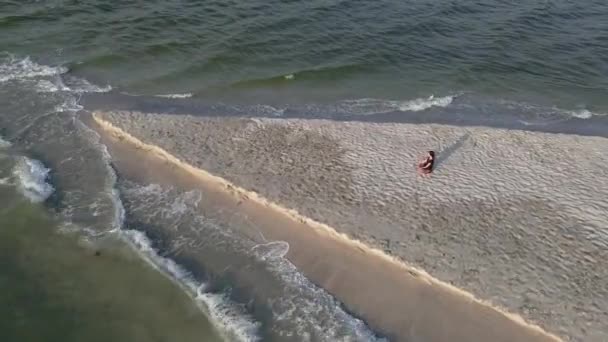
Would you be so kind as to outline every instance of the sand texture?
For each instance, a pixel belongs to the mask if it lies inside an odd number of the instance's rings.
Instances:
[[[608,139],[479,128],[468,128],[432,125],[349,123],[313,120],[211,118],[119,112],[96,114],[146,143],[156,145],[180,159],[311,218],[429,272],[432,276],[470,292],[479,298],[518,314],[565,338],[578,341],[608,341],[608,270],[602,263],[608,255]],[[439,152],[437,169],[430,179],[416,176],[413,166],[420,152],[430,148]]]

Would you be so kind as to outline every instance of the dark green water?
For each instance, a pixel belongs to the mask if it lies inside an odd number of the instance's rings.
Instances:
[[[39,209],[23,202],[0,214],[0,266],[2,270],[0,274],[0,305],[3,319],[0,323],[0,335],[4,341],[174,341],[178,330],[179,341],[221,341],[203,314],[188,297],[167,279],[163,279],[131,251],[100,249],[102,254],[96,257],[94,248],[79,245],[77,237],[55,233],[56,224]]]
[[[608,2],[597,0],[498,1],[494,0],[455,1],[439,0],[395,1],[291,1],[175,0],[153,1],[5,1],[0,1],[0,136],[12,144],[10,148],[0,146],[0,332],[1,341],[216,341],[220,330],[229,340],[324,341],[367,341],[377,338],[361,321],[345,312],[331,296],[313,285],[285,261],[248,263],[254,242],[226,233],[192,213],[193,204],[163,188],[149,193],[149,184],[118,183],[104,148],[79,120],[78,111],[100,108],[193,113],[203,115],[240,115],[284,117],[325,117],[338,120],[432,122],[472,124],[608,136]],[[198,265],[182,258],[186,271],[158,255],[181,259],[165,245],[184,243],[184,236],[146,238],[131,231],[148,225],[161,232],[177,224],[196,236],[186,243],[205,241]],[[219,270],[227,260],[241,260],[248,272],[263,274],[265,287],[235,283],[236,276]],[[200,284],[208,285],[203,296],[193,301]],[[179,95],[178,99],[166,99],[155,95]],[[58,232],[68,226],[72,233]]]
[[[570,1],[564,0],[518,1],[477,0],[464,3],[444,0],[396,1],[219,1],[94,1],[82,2],[54,0],[41,2],[3,1],[0,5],[0,48],[11,53],[34,56],[48,64],[64,64],[74,73],[124,91],[139,93],[193,93],[202,96],[264,96],[272,98],[321,99],[373,97],[403,99],[468,92],[504,99],[517,99],[570,109],[583,108],[599,112],[608,112],[608,3],[600,0]]]
[[[0,340],[5,341],[173,341],[221,341],[217,332],[194,302],[175,284],[147,264],[126,245],[116,241],[84,240],[81,234],[65,232],[59,233],[62,223],[39,204],[32,204],[15,191],[14,187],[0,184],[0,294]],[[1,166],[6,167],[10,160],[4,155],[0,161]]]

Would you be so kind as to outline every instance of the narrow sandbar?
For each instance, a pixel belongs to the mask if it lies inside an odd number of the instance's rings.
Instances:
[[[490,129],[426,125],[342,123],[318,120],[225,119],[131,113],[96,113],[98,127],[190,173],[202,183],[230,193],[244,210],[252,211],[273,239],[290,242],[289,258],[309,278],[325,288],[373,328],[399,340],[451,341],[522,340],[552,340],[552,336],[495,307],[502,307],[563,336],[578,340],[600,340],[605,337],[606,271],[598,265],[605,253],[606,205],[608,177],[602,165],[608,165],[604,152],[608,146],[605,139]],[[418,179],[412,169],[415,153],[428,148],[440,149],[439,166],[431,179]],[[445,282],[456,285],[493,304],[488,306]],[[425,269],[443,283],[410,265]]]

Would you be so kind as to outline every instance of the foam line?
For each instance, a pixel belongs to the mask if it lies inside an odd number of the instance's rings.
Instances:
[[[161,257],[153,247],[150,241],[144,233],[134,230],[123,230],[120,235],[131,245],[136,249],[148,263],[182,287],[194,300],[202,302],[211,319],[216,327],[219,327],[220,331],[225,338],[242,342],[255,342],[260,340],[257,333],[259,324],[242,312],[239,307],[230,301],[225,295],[205,292],[206,284],[200,284],[194,279],[190,273],[181,267],[172,260],[167,258]]]

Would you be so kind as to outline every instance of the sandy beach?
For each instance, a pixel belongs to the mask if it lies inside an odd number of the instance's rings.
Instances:
[[[520,320],[517,316],[563,338],[576,341],[605,341],[608,337],[608,270],[600,264],[608,255],[608,169],[608,140],[602,138],[435,125],[349,123],[320,120],[217,118],[126,112],[97,112],[97,128],[115,153],[145,155],[149,163],[156,163],[155,173],[167,175],[186,187],[205,187],[218,195],[217,204],[243,213],[271,239],[289,242],[288,259],[310,279],[323,287],[372,327],[392,339],[402,341],[550,341],[556,338]],[[431,178],[420,178],[414,171],[414,163],[422,151],[429,149],[438,150],[438,166]]]

